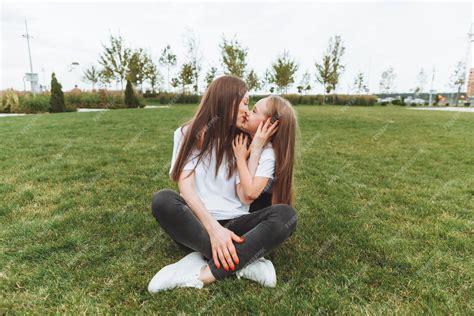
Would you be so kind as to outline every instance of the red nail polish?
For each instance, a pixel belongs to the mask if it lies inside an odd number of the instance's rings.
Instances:
[[[228,271],[228,267],[225,267],[225,270]]]
[[[235,267],[233,266],[231,268],[233,272],[235,269]]]

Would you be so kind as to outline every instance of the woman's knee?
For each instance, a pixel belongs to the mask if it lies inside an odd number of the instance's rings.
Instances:
[[[155,218],[157,218],[158,214],[165,212],[174,204],[172,203],[173,199],[175,199],[177,193],[175,191],[168,189],[163,189],[159,191],[154,193],[152,198],[151,209],[152,213]]]
[[[297,223],[297,215],[295,209],[291,206],[287,204],[277,204],[273,206],[274,210],[277,221],[277,231],[281,232],[287,237],[293,234],[296,229]]]

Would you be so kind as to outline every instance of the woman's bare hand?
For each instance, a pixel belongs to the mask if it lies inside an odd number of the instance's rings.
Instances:
[[[211,243],[213,260],[217,268],[220,268],[221,263],[226,271],[230,269],[235,270],[235,264],[239,264],[239,260],[233,241],[241,243],[245,241],[245,239],[235,234],[235,233],[219,224],[210,231],[209,235]]]
[[[276,121],[272,125],[271,121],[271,117],[270,117],[265,121],[267,122],[262,121],[259,125],[250,145],[251,150],[260,150],[269,142],[271,138],[278,129],[278,120]]]

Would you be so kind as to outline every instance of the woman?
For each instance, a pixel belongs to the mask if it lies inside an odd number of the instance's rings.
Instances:
[[[179,261],[160,270],[149,283],[148,290],[154,292],[176,287],[193,287],[200,288],[215,281],[232,275],[237,271],[275,249],[295,231],[297,218],[295,210],[288,204],[278,204],[250,213],[245,205],[240,201],[235,189],[236,173],[236,165],[231,144],[239,130],[247,119],[249,98],[245,82],[234,76],[223,76],[213,81],[207,89],[193,118],[175,131],[174,138],[174,151],[170,173],[173,180],[178,182],[180,194],[168,189],[161,190],[154,194],[151,207],[153,215],[166,233],[178,243],[195,251]],[[276,129],[276,124],[270,127],[266,126],[264,132],[266,137],[270,137]]]

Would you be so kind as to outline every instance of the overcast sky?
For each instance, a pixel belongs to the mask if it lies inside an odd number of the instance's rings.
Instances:
[[[190,29],[198,36],[203,56],[203,74],[212,64],[222,70],[218,46],[223,36],[230,38],[234,36],[248,49],[248,64],[261,76],[275,58],[286,49],[299,63],[297,84],[306,69],[314,76],[314,62],[320,59],[327,46],[329,37],[339,33],[342,37],[347,49],[342,62],[346,65],[338,91],[345,93],[352,84],[356,73],[362,70],[368,78],[371,92],[377,93],[382,70],[392,66],[396,71],[395,91],[406,92],[414,88],[418,72],[423,67],[431,79],[432,68],[436,69],[434,88],[440,91],[447,91],[449,78],[457,61],[470,61],[467,36],[472,18],[472,6],[471,2],[453,3],[408,3],[404,2],[362,3],[280,3],[276,2],[254,3],[152,3],[148,2],[138,3],[48,3],[39,1],[32,3],[1,2],[1,36],[2,52],[0,89],[13,88],[23,90],[23,74],[30,71],[26,40],[22,36],[25,32],[25,19],[27,19],[30,34],[34,37],[31,41],[31,48],[34,72],[39,73],[40,83],[49,82],[51,72],[55,71],[65,90],[70,90],[76,83],[81,88],[91,88],[80,80],[81,74],[86,67],[96,63],[103,44],[108,41],[109,34],[121,34],[132,48],[147,48],[157,62],[161,50],[168,42],[178,55],[178,65],[184,61],[183,35]],[[74,71],[68,71],[68,67],[74,61],[81,65]],[[322,92],[322,87],[316,86],[313,92]]]

